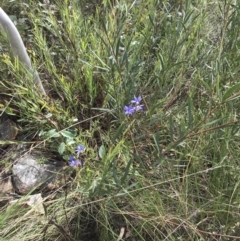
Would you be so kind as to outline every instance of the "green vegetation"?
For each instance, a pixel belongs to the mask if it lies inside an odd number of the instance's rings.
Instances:
[[[84,166],[68,167],[63,174],[65,183],[51,194],[44,194],[46,214],[40,215],[18,204],[0,209],[0,231],[1,241],[18,240],[69,240],[86,241],[139,240],[147,241],[178,240],[240,240],[239,203],[240,174],[239,125],[240,68],[239,47],[240,3],[236,1],[199,0],[161,1],[154,0],[138,1],[121,0],[117,1],[82,1],[74,0],[56,1],[50,5],[28,0],[14,1],[4,1],[1,6],[14,20],[47,92],[48,98],[41,96],[32,85],[32,79],[24,68],[13,58],[6,36],[0,35],[1,56],[0,61],[0,100],[1,114],[7,114],[17,121],[28,141],[34,143],[31,149],[40,149],[56,160],[63,160],[69,165],[69,157],[81,143],[86,148],[80,156],[84,161]],[[140,96],[146,112],[139,111],[131,115],[125,115],[123,106],[128,106],[134,96]],[[11,164],[5,161],[0,163],[2,171]]]

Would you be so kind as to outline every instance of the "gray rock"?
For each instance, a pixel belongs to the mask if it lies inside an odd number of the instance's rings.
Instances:
[[[61,169],[62,165],[59,165],[59,162],[51,162],[47,160],[44,160],[43,157],[27,154],[17,160],[12,169],[13,175],[12,182],[13,180],[13,185],[17,192],[22,193],[20,194],[25,194],[36,188],[42,188],[47,187],[48,184],[54,182],[57,175],[57,172]]]
[[[18,134],[18,130],[16,124],[10,120],[8,119],[6,120],[2,123],[0,123],[0,140],[14,140],[17,134]]]

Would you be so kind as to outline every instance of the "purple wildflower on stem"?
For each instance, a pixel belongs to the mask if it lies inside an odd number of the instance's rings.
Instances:
[[[69,165],[72,166],[76,166],[80,164],[80,162],[77,158],[76,161],[72,155],[70,155],[69,161]]]
[[[144,106],[142,105],[137,105],[135,108],[136,111],[144,111]]]
[[[140,105],[141,100],[142,100],[141,96],[136,97],[135,95],[133,100],[131,100],[131,103],[136,105]]]
[[[144,105],[140,104],[141,100],[142,102],[142,97],[140,96],[136,97],[135,95],[133,100],[131,100],[131,104],[129,106],[125,106],[124,109],[125,115],[131,115],[135,113],[136,112],[142,111],[140,112],[145,112],[145,108]]]
[[[85,149],[85,147],[81,144],[80,144],[75,151],[78,156],[81,152],[82,153]]]
[[[125,106],[124,109],[125,115],[131,115],[135,112],[135,108],[131,105],[129,106]]]

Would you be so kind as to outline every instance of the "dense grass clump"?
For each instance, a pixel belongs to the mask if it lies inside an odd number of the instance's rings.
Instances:
[[[0,213],[0,235],[2,241],[17,240],[80,240],[84,241],[141,240],[240,240],[239,214],[240,196],[239,162],[240,158],[239,143],[239,98],[240,94],[239,35],[240,4],[236,1],[190,1],[130,1],[126,0],[112,1],[79,1],[75,0],[55,1],[50,4],[27,0],[5,2],[1,6],[14,20],[47,92],[47,98],[38,93],[32,84],[32,78],[12,55],[6,36],[0,35],[1,58],[0,67],[1,113],[16,121],[26,142],[31,142],[31,150],[40,150],[52,159],[66,162],[67,167],[61,174],[66,182],[50,193],[42,193],[46,212],[40,215],[20,204],[28,197],[22,195],[16,204],[2,207]],[[11,167],[11,163],[5,158],[0,162],[1,172]],[[70,154],[74,158],[79,158],[79,165],[68,166]],[[74,151],[82,145],[77,156]],[[137,97],[141,97],[136,104]]]

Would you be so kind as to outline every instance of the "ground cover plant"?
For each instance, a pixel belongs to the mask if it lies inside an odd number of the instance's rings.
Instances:
[[[1,6],[14,21],[24,41],[33,64],[37,69],[48,96],[43,96],[32,86],[32,79],[22,65],[12,55],[11,48],[5,35],[0,35],[1,56],[0,61],[0,103],[1,117],[5,115],[17,123],[25,144],[29,141],[29,151],[38,150],[51,159],[66,162],[66,167],[62,175],[64,183],[47,193],[42,190],[44,211],[41,215],[28,207],[23,207],[22,202],[30,195],[17,195],[18,203],[1,205],[0,216],[0,236],[2,241],[17,240],[73,240],[84,241],[97,240],[101,241],[124,240],[240,240],[239,207],[240,203],[239,188],[239,104],[240,88],[239,45],[240,3],[232,0],[218,1],[193,0],[169,1],[131,1],[127,0],[111,1],[70,0],[60,1],[3,1]],[[5,154],[0,160],[0,172],[11,168],[12,164]],[[11,155],[11,151],[6,148],[7,141],[1,141],[1,151]],[[12,150],[22,143],[22,139],[9,142]],[[6,198],[7,194],[1,194],[1,198]]]

